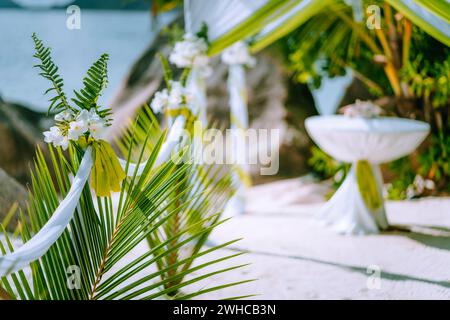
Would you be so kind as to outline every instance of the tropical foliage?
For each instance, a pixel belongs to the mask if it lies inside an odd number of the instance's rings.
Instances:
[[[124,134],[124,139],[117,143],[126,161],[125,172],[135,165],[135,170],[120,183],[120,192],[101,196],[94,193],[87,183],[84,187],[74,217],[62,235],[43,256],[31,263],[27,268],[0,278],[0,299],[154,299],[169,298],[190,299],[206,293],[245,283],[249,280],[210,286],[207,281],[212,276],[232,271],[245,265],[225,264],[220,263],[234,258],[242,253],[218,254],[221,250],[238,240],[233,240],[222,244],[205,246],[207,238],[214,229],[225,221],[220,217],[226,203],[234,191],[229,174],[220,167],[210,167],[194,163],[189,157],[190,144],[186,143],[178,148],[177,155],[188,161],[178,162],[171,159],[159,165],[156,161],[167,133],[161,129],[149,109],[145,108]],[[39,148],[33,168],[27,212],[21,212],[20,224],[12,235],[5,231],[7,220],[1,227],[5,242],[0,242],[0,249],[3,255],[14,251],[15,247],[30,240],[49,219],[70,188],[71,178],[77,171],[85,150],[84,143],[72,142],[68,145],[68,155],[59,147],[48,146],[49,160]],[[106,68],[107,56],[103,55],[89,70],[83,82],[85,88],[75,93],[76,107],[70,106],[62,88],[62,80],[57,74],[57,68],[50,58],[50,49],[43,47],[42,42],[34,36],[38,58],[42,60],[43,76],[50,80],[56,96],[51,99],[52,108],[61,109],[71,108],[76,112],[83,108],[105,110],[98,106],[98,99],[106,83]],[[196,259],[201,257],[203,261],[195,263]],[[138,173],[139,165],[144,169]]]
[[[447,45],[438,41],[423,30],[423,25],[416,25],[408,18],[408,14],[390,1],[363,1],[363,9],[375,4],[380,11],[380,28],[367,28],[366,23],[375,12],[362,12],[363,18],[360,22],[353,20],[354,10],[343,2],[335,1],[278,43],[284,52],[289,66],[294,73],[298,81],[307,83],[315,87],[320,86],[322,77],[332,77],[344,75],[350,70],[355,77],[365,84],[374,99],[380,99],[389,114],[423,120],[431,124],[432,138],[426,144],[417,160],[402,160],[411,162],[405,167],[394,165],[390,168],[397,172],[398,178],[393,181],[390,194],[397,198],[405,185],[411,188],[416,175],[420,174],[426,179],[433,179],[437,190],[444,191],[450,179],[447,163],[448,159],[445,142],[450,132],[450,114],[449,110],[450,88],[450,50]],[[410,172],[406,173],[404,168],[410,168]],[[444,6],[444,13],[450,9]],[[433,34],[437,39],[441,39],[439,35]],[[403,168],[398,172],[395,168]]]
[[[297,0],[282,1],[270,0],[210,42],[209,55],[218,54],[236,41],[245,40],[249,41],[253,52],[257,52],[274,43],[283,51],[288,66],[298,81],[306,83],[313,87],[320,86],[322,77],[333,77],[343,75],[349,71],[366,86],[373,99],[379,99],[389,114],[424,120],[431,124],[433,137],[426,142],[427,147],[420,150],[423,155],[411,161],[411,174],[419,172],[426,179],[433,179],[438,190],[449,184],[450,178],[446,164],[448,160],[445,143],[448,139],[450,128],[449,94],[450,90],[450,39],[448,35],[450,18],[450,6],[447,1],[399,0]],[[201,6],[203,1],[197,0],[194,5]],[[434,161],[424,160],[432,157]],[[439,182],[435,173],[439,173]]]

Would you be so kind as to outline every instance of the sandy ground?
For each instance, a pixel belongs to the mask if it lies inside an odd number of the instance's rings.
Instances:
[[[249,253],[232,260],[227,264],[252,263],[243,269],[216,276],[209,286],[245,279],[259,279],[254,282],[227,289],[223,292],[206,294],[202,298],[218,298],[257,294],[256,299],[450,299],[450,198],[429,198],[412,201],[387,202],[388,217],[391,224],[405,226],[412,231],[391,231],[379,235],[361,236],[347,236],[335,234],[330,230],[318,225],[313,214],[322,206],[327,187],[323,185],[303,183],[297,178],[254,187],[248,194],[248,213],[234,218],[219,228],[212,236],[211,243],[218,243],[235,238],[245,238],[233,246],[234,250],[222,250],[217,256],[243,250]]]
[[[257,279],[256,281],[205,294],[197,298],[213,299],[252,295],[251,299],[450,299],[450,198],[429,198],[412,201],[387,202],[388,218],[391,224],[406,227],[412,231],[392,231],[377,235],[363,236],[346,236],[337,234],[317,224],[314,215],[324,202],[324,195],[330,190],[326,184],[311,183],[304,179],[291,179],[253,187],[248,194],[247,213],[233,218],[214,231],[208,245],[219,244],[237,238],[244,238],[230,248],[216,251],[197,260],[196,265],[245,251],[244,255],[220,263],[223,268],[250,263],[248,266],[217,275],[205,281],[187,287],[185,292],[192,292],[242,280]],[[129,255],[134,257],[148,251],[147,245],[143,242]],[[190,275],[190,279],[217,270],[218,264]],[[126,263],[122,260],[116,267]]]

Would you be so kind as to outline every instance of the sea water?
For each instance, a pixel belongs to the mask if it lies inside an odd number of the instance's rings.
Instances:
[[[131,66],[151,42],[155,34],[152,27],[150,13],[146,11],[92,10],[81,10],[81,29],[70,30],[66,26],[66,21],[69,16],[65,10],[53,10],[35,11],[16,9],[0,9],[0,95],[4,100],[18,102],[37,110],[47,110],[49,97],[43,96],[43,92],[50,87],[49,82],[38,75],[39,69],[31,67],[38,62],[32,57],[34,53],[34,46],[31,36],[34,31],[43,40],[45,45],[52,47],[52,55],[55,62],[59,67],[59,73],[64,79],[65,92],[69,97],[73,97],[73,90],[77,90],[82,87],[82,79],[90,65],[104,52],[110,54],[109,71],[109,85],[102,98],[103,104],[107,104],[113,96]]]

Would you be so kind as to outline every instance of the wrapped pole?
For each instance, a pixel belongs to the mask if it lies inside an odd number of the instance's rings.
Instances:
[[[227,81],[230,100],[230,121],[232,132],[232,157],[236,164],[234,178],[238,186],[236,194],[230,201],[225,213],[226,215],[230,216],[245,213],[245,197],[246,191],[251,185],[251,178],[249,172],[248,161],[247,156],[248,152],[245,141],[246,131],[249,127],[248,106],[245,67],[255,65],[255,59],[249,53],[247,45],[243,42],[239,42],[224,51],[222,58],[223,62],[229,65],[228,81]]]

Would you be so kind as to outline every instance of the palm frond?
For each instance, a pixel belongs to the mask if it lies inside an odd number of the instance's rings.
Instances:
[[[184,298],[195,297],[207,291],[189,291],[190,285],[203,281],[216,274],[230,272],[245,265],[226,266],[198,275],[202,271],[234,258],[236,254],[212,258],[208,261],[194,267],[193,262],[200,257],[205,257],[235,242],[231,241],[205,250],[202,246],[210,232],[222,223],[218,209],[227,198],[229,183],[222,180],[215,185],[211,182],[206,184],[192,175],[195,166],[191,164],[176,164],[172,160],[155,168],[155,162],[166,133],[150,126],[146,136],[139,136],[135,128],[130,138],[130,143],[126,151],[127,167],[133,158],[139,164],[147,159],[143,173],[139,177],[135,174],[124,181],[118,198],[106,197],[94,197],[88,185],[84,189],[73,220],[63,234],[44,256],[31,264],[30,268],[1,278],[0,285],[8,296],[19,299],[151,299],[177,295]],[[61,150],[50,147],[51,165],[45,163],[42,151],[38,149],[33,171],[28,211],[30,224],[22,214],[20,236],[20,242],[25,242],[44,225],[69,189],[71,176],[77,171],[83,152],[71,146],[69,159],[65,159]],[[13,243],[19,239],[12,239],[5,233],[6,245],[0,243],[2,254],[15,249]],[[73,280],[72,270],[78,270],[79,286],[75,290],[68,283]],[[207,290],[218,290],[241,283],[239,282],[213,287]],[[147,239],[151,245],[149,249],[143,251],[137,249]],[[146,124],[154,123],[148,116],[145,120]],[[196,276],[185,281],[186,276],[194,274]]]
[[[221,223],[220,215],[227,203],[234,193],[236,188],[233,184],[232,170],[226,171],[223,166],[206,165],[193,163],[179,180],[179,187],[169,197],[171,203],[169,207],[172,212],[184,205],[182,210],[172,216],[168,224],[157,233],[150,234],[147,238],[148,243],[151,248],[160,248],[156,251],[160,254],[164,252],[168,253],[165,258],[158,261],[157,266],[161,272],[160,276],[162,280],[175,277],[175,281],[164,281],[164,287],[170,296],[179,296],[178,287],[183,281],[186,274],[195,260],[188,257],[196,257],[204,246],[214,226]],[[158,125],[149,107],[142,109],[138,116],[137,125],[132,128],[134,134],[126,133],[120,144],[123,150],[131,143],[143,144],[142,138],[149,127],[161,130]],[[188,234],[181,238],[175,237],[182,230],[189,230]],[[195,234],[186,245],[180,246],[184,239]],[[132,141],[131,137],[138,138],[138,141]],[[185,262],[179,264],[180,259]]]

